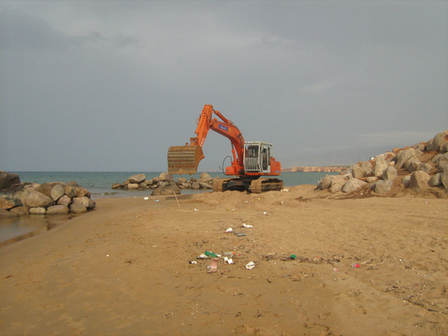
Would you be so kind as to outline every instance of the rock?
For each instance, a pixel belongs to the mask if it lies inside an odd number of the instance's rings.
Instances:
[[[419,166],[422,163],[416,158],[412,158],[407,161],[406,161],[404,165],[406,169],[410,172],[414,172],[414,171],[418,170]]]
[[[87,189],[77,186],[75,188],[74,186],[76,193],[76,197],[90,197],[91,195],[91,194]]]
[[[137,174],[132,176],[128,179],[130,183],[137,183],[137,184],[142,182],[146,180],[146,178],[145,174]]]
[[[67,205],[54,205],[47,208],[46,215],[60,215],[67,214],[69,213],[69,209]]]
[[[443,147],[448,141],[448,136],[446,131],[444,132],[438,133],[433,139],[433,140],[429,145],[429,141],[428,144],[428,151],[440,151]]]
[[[407,188],[408,186],[409,188],[411,176],[410,174],[408,175],[407,175],[402,178],[402,182],[403,186]]]
[[[341,192],[347,193],[351,192],[360,188],[367,184],[366,182],[360,180],[355,178],[351,178],[345,183],[341,190],[343,191]]]
[[[167,181],[159,181],[157,184],[158,187],[163,187],[168,186],[171,184]]]
[[[139,188],[139,184],[135,183],[129,183],[127,186],[128,189],[130,190],[134,190]]]
[[[72,201],[72,200],[69,196],[65,195],[64,195],[58,199],[57,204],[58,205],[64,205],[68,206]]]
[[[183,177],[179,177],[178,180],[178,182],[183,183],[187,183],[188,180],[187,179]]]
[[[10,213],[14,213],[20,216],[29,215],[29,211],[27,207],[23,206],[17,206],[19,207],[12,208],[10,211]]]
[[[364,177],[364,171],[359,165],[356,165],[352,166],[352,174],[355,179],[358,179]]]
[[[415,151],[413,148],[409,148],[399,152],[397,155],[397,162],[395,166],[396,169],[400,169],[404,164],[407,161],[411,158],[416,157],[415,155]]]
[[[71,213],[74,213],[79,214],[87,212],[87,207],[84,206],[80,204],[70,204],[69,208]]]
[[[361,167],[364,172],[364,176],[369,176],[373,174],[372,164],[368,161],[362,163]]]
[[[446,169],[442,172],[440,174],[441,182],[447,191],[448,191],[448,168]]]
[[[45,215],[46,213],[46,208],[44,207],[33,207],[29,209],[29,213],[33,215]]]
[[[208,173],[204,172],[200,174],[200,179],[206,181],[211,181],[213,179]]]
[[[199,181],[199,183],[201,187],[201,188],[206,189],[212,189],[212,186],[209,184],[205,182],[201,181]]]
[[[375,162],[374,168],[373,171],[373,175],[377,177],[381,176],[386,168],[389,166],[383,156],[378,156]]]
[[[192,183],[191,188],[196,190],[201,188],[200,187],[200,186],[199,182],[196,181]]]
[[[53,200],[49,197],[36,190],[30,190],[32,191],[28,191],[27,195],[22,199],[22,203],[29,208],[41,207],[45,208],[53,204]]]
[[[71,199],[76,196],[76,191],[74,187],[70,185],[64,185],[64,191],[65,195],[69,197]]]
[[[172,182],[174,180],[173,175],[168,173],[169,172],[162,172],[159,176],[159,180],[162,181]]]
[[[41,193],[50,198],[51,198],[51,191],[55,184],[51,183],[44,183],[40,185],[39,186],[36,190]]]
[[[448,142],[447,142],[443,144],[439,147],[440,154],[441,153],[447,153],[448,151]]]
[[[50,196],[54,201],[56,201],[65,194],[64,186],[61,184],[57,184],[51,189]]]
[[[86,208],[89,208],[89,200],[91,200],[87,197],[77,197],[73,199],[72,202],[73,205],[80,205]]]
[[[370,187],[376,194],[382,194],[386,193],[390,191],[393,185],[393,182],[389,180],[381,180],[374,182]]]
[[[320,190],[324,190],[330,188],[331,184],[332,181],[331,176],[327,175],[325,177],[321,178],[317,186],[317,189]]]
[[[3,189],[9,188],[14,185],[20,183],[20,180],[19,175],[2,171],[0,171],[0,190]]]
[[[370,176],[372,177],[367,177],[367,179],[366,179],[368,183],[370,183],[374,182],[378,180],[378,177],[374,176]]]
[[[416,171],[411,174],[410,179],[409,188],[417,192],[420,192],[424,190],[428,187],[428,181],[430,180],[430,176],[426,173],[422,171]]]
[[[2,208],[8,210],[22,205],[20,199],[15,198],[8,195],[0,195],[0,208]]]
[[[442,184],[441,177],[441,173],[436,173],[438,174],[433,175],[428,182],[428,185],[432,187],[441,186]]]
[[[330,188],[329,187],[331,193],[335,193],[341,190],[343,185],[344,184],[335,183],[331,185]]]
[[[19,216],[19,214],[11,211],[7,211],[6,209],[2,208],[0,208],[0,219],[5,218],[10,218]]]
[[[78,183],[75,181],[71,181],[67,183],[65,183],[69,186],[75,187],[78,186]]]
[[[114,189],[121,189],[123,187],[121,183],[114,183],[111,188]]]
[[[397,171],[394,167],[390,166],[386,168],[383,173],[383,179],[393,181],[398,175]]]
[[[430,163],[424,163],[420,165],[418,169],[424,171],[425,173],[430,174],[431,172],[434,168]]]
[[[167,186],[160,186],[153,190],[151,196],[170,195],[176,194],[180,194],[180,189],[178,186],[174,185],[171,185]]]

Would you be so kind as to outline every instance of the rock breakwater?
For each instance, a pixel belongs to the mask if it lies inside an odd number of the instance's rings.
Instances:
[[[357,163],[338,175],[326,176],[319,181],[317,190],[325,190],[334,194],[338,193],[349,194],[350,197],[375,195],[392,196],[400,196],[411,193],[415,195],[430,196],[442,198],[448,198],[448,130],[438,134],[427,142],[421,142],[410,147],[397,148],[375,157],[368,161]]]
[[[28,215],[60,215],[72,213],[78,214],[86,212],[95,208],[96,204],[91,198],[91,193],[86,189],[81,187],[74,181],[68,183],[56,182],[52,182],[40,184],[27,182],[21,184],[20,177],[16,174],[0,171],[0,218],[3,218]]]
[[[147,180],[145,174],[137,174],[130,177],[125,181],[121,183],[114,183],[111,188],[113,189],[130,190],[140,190],[153,189],[152,195],[174,194],[180,194],[180,189],[191,189],[195,190],[206,189],[212,189],[213,184],[213,180],[219,177],[213,178],[207,173],[202,173],[199,179],[192,177],[189,180],[183,177],[179,177],[177,181],[174,179],[173,175],[163,171],[159,176],[149,180]]]

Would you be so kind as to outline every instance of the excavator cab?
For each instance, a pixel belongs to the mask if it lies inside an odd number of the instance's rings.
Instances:
[[[271,152],[272,144],[262,142],[258,141],[245,141],[244,162],[244,168],[246,172],[253,173],[269,173],[271,170],[270,164],[271,158]]]

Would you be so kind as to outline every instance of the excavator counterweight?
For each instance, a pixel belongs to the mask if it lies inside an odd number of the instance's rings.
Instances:
[[[188,145],[186,146],[171,146],[168,151],[168,172],[171,174],[195,174],[200,161],[204,158],[203,152],[201,146],[192,146]]]

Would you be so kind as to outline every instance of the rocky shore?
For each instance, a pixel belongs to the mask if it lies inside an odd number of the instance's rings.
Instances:
[[[74,181],[66,183],[58,182],[53,182],[40,184],[34,183],[21,183],[19,175],[0,171],[0,218],[3,218],[28,215],[59,215],[72,213],[79,214],[94,209],[96,205],[95,201],[90,198],[91,194],[87,189],[81,187]]]
[[[368,161],[360,162],[352,166],[339,175],[327,176],[320,180],[317,187],[318,190],[325,190],[335,194],[339,193],[350,194],[350,197],[355,196],[381,195],[386,196],[400,196],[408,193],[424,195],[434,195],[440,198],[448,198],[448,130],[438,134],[427,142],[421,142],[410,147],[397,148],[375,157]]]
[[[179,177],[177,181],[175,181],[173,175],[163,171],[158,177],[148,180],[146,178],[145,174],[137,174],[130,177],[125,181],[121,183],[114,183],[111,188],[113,189],[128,190],[138,190],[153,189],[152,195],[165,195],[180,194],[180,189],[191,189],[195,190],[206,189],[212,189],[214,179],[207,173],[201,173],[199,180],[191,176],[189,180],[183,177]]]

